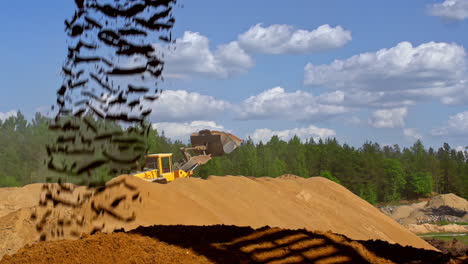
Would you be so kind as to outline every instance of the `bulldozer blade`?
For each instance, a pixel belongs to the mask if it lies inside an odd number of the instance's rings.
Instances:
[[[185,163],[178,169],[180,169],[187,172],[193,170],[200,165],[202,165],[208,162],[211,158],[211,156],[209,155],[198,155],[200,156],[196,156],[192,157]]]
[[[203,130],[196,133],[191,134],[191,143],[193,147],[198,146],[206,146],[205,154],[209,154],[213,157],[221,156],[225,154],[229,154],[242,144],[242,140],[231,134],[226,132],[205,130]]]

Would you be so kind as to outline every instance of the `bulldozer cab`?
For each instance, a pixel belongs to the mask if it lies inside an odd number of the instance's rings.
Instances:
[[[173,154],[171,153],[162,153],[160,154],[152,154],[147,156],[145,170],[157,170],[158,177],[165,177],[172,173],[172,158]]]

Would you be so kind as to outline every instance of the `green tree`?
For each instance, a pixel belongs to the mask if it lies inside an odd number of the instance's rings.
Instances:
[[[365,182],[367,183],[360,184],[358,188],[358,195],[363,199],[367,201],[372,204],[376,204],[378,201],[377,188],[375,184],[371,182]]]
[[[334,176],[333,176],[331,172],[326,170],[322,170],[324,171],[321,171],[320,176],[326,178],[339,184],[341,184],[340,180]]]
[[[432,191],[432,176],[427,172],[415,172],[410,175],[409,184],[411,187],[411,191],[417,195],[420,196],[429,196]]]
[[[296,135],[287,142],[274,135],[269,141],[256,144],[250,139],[246,140],[243,145],[228,155],[213,158],[210,162],[197,168],[194,175],[204,177],[211,175],[239,175],[276,177],[286,173],[294,174],[305,177],[319,175],[335,180],[361,197],[372,203],[402,199],[415,198],[426,195],[433,191],[444,193],[452,192],[468,199],[468,151],[458,151],[452,148],[446,143],[436,151],[432,148],[426,149],[419,139],[411,147],[402,149],[397,145],[380,147],[377,143],[365,142],[359,149],[346,144],[340,145],[336,139],[316,140],[312,138],[303,143]],[[48,128],[49,119],[37,113],[29,123],[21,113],[0,122],[0,186],[15,186],[38,182],[44,182],[49,178],[55,179],[61,176],[48,170],[44,160],[48,157],[43,145],[50,142],[56,137]],[[147,144],[150,153],[174,153],[174,162],[182,158],[179,148],[188,146],[180,141],[172,141],[160,131],[150,128]],[[95,181],[105,181],[113,176],[104,168],[95,172]],[[111,130],[126,131],[120,125],[110,122],[102,122],[99,124]]]
[[[239,171],[241,175],[251,176],[255,176],[255,174],[257,170],[257,154],[255,146],[252,140],[253,139],[249,139],[245,141],[241,147],[238,152],[239,160]]]
[[[401,164],[398,160],[394,159],[384,159],[384,179],[385,177],[384,185],[379,187],[383,194],[383,201],[395,201],[401,199],[401,195],[404,190],[406,183],[405,176],[405,172]]]
[[[270,177],[277,177],[287,173],[288,172],[286,170],[287,166],[285,161],[280,159],[277,157],[275,157],[271,166]]]
[[[306,165],[306,150],[305,146],[301,142],[298,136],[295,135],[288,143],[288,146],[286,160],[287,168],[290,173],[293,174],[304,177],[308,177],[308,173]]]

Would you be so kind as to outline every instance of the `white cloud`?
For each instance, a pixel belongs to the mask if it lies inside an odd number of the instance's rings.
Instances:
[[[358,125],[362,123],[363,121],[357,116],[352,116],[348,118],[344,121],[346,124],[353,125]]]
[[[319,96],[314,96],[310,93],[304,91],[286,92],[282,87],[275,87],[259,94],[248,98],[242,102],[238,108],[238,119],[283,119],[301,121],[306,121],[317,120],[346,112],[350,110],[342,106],[334,105],[331,103],[339,103],[342,99],[342,94],[338,93],[327,94]]]
[[[451,105],[462,104],[466,104],[468,101],[468,80],[463,80],[461,85],[459,85],[465,88],[463,89],[459,89],[448,95],[442,97],[441,102],[444,104]]]
[[[463,153],[466,149],[467,148],[462,146],[458,146],[455,148],[457,152],[462,151]]]
[[[242,49],[236,41],[233,41],[224,45],[220,45],[215,53],[215,58],[217,58],[220,64],[224,68],[227,75],[244,73],[249,69],[254,66],[254,62],[252,58]]]
[[[163,51],[165,64],[164,76],[170,78],[187,79],[194,76],[200,76],[212,78],[228,78],[234,75],[244,73],[254,66],[255,62],[246,49],[252,52],[275,53],[301,53],[314,52],[341,47],[351,40],[351,32],[346,30],[339,26],[335,27],[323,25],[312,31],[302,30],[296,30],[292,27],[287,25],[273,25],[265,28],[257,24],[244,33],[239,35],[237,40],[217,46],[215,50],[210,49],[210,40],[205,36],[197,32],[185,31],[182,37],[176,39],[176,43],[167,48],[160,44],[153,44],[158,50]],[[146,58],[142,56],[134,56],[128,64],[137,65],[142,65],[146,63]]]
[[[437,136],[467,136],[468,134],[468,111],[464,111],[466,112],[461,112],[449,117],[449,119],[446,125],[438,128],[433,129],[431,132],[432,135]]]
[[[201,130],[207,129],[212,130],[221,130],[226,131],[222,125],[220,125],[213,121],[193,121],[191,122],[181,123],[167,122],[155,123],[151,126],[159,132],[164,131],[165,136],[171,139],[175,140],[179,140],[183,142],[188,142],[190,137],[191,133],[197,132]]]
[[[233,112],[236,118],[242,120],[252,120],[267,119],[282,120],[309,121],[319,120],[351,111],[353,109],[338,105],[343,101],[343,94],[339,91],[331,93],[326,93],[319,96],[314,96],[310,93],[304,91],[286,92],[282,87],[275,87],[259,94],[248,98],[237,104],[194,92],[190,92],[183,90],[166,90],[161,94],[160,98],[151,105],[152,110],[151,119],[154,122],[186,122],[194,120],[213,120],[218,117],[228,113]]]
[[[405,124],[405,120],[404,120],[407,115],[407,108],[401,107],[403,108],[385,109],[378,110],[374,112],[373,111],[373,115],[371,121],[370,120],[371,125],[377,128],[388,128],[403,127]]]
[[[404,130],[403,128],[403,133],[407,140],[412,141],[420,140],[424,137],[418,132],[418,130],[414,128],[405,128]]]
[[[4,112],[6,113],[0,112],[0,121],[4,121],[13,116],[17,116],[18,111],[16,110],[10,110],[12,111]]]
[[[183,90],[165,90],[161,95],[159,99],[154,102],[152,108],[153,110],[151,116],[153,121],[159,122],[170,121],[180,121],[203,120],[209,120],[231,107],[231,103],[221,100],[219,100],[211,96],[204,95],[194,92],[190,92]]]
[[[351,32],[342,28],[341,26],[333,27],[327,24],[321,26],[314,30],[310,31],[299,29],[295,29],[289,25],[281,25],[277,24],[266,27],[263,27],[262,24],[257,24],[244,33],[239,36],[238,40],[242,48],[253,52],[274,54],[297,53],[306,53],[317,52],[341,47],[351,40]]]
[[[276,135],[281,139],[286,141],[290,139],[296,135],[303,141],[313,138],[314,140],[323,139],[336,136],[336,132],[334,130],[325,128],[319,128],[315,126],[311,125],[304,128],[297,128],[285,130],[278,131],[274,131],[270,129],[264,128],[260,129],[256,129],[254,132],[249,135],[253,141],[257,143],[261,141],[265,143],[270,140],[272,136]]]
[[[329,93],[325,93],[318,96],[318,101],[322,103],[331,104],[339,104],[343,102],[345,97],[345,93],[339,90]]]
[[[415,103],[414,98],[404,98],[400,94],[393,92],[388,92],[380,91],[376,92],[372,91],[367,91],[355,89],[351,89],[347,91],[338,91],[342,95],[341,105],[351,106],[359,108],[365,106],[365,107],[380,108],[393,108],[412,105]],[[330,94],[338,92],[336,91]]]
[[[194,75],[211,77],[216,78],[226,78],[236,74],[243,73],[254,66],[254,61],[235,41],[227,44],[218,46],[216,51],[210,50],[209,39],[197,32],[185,31],[182,38],[176,39],[176,43],[172,49],[168,49],[164,52],[165,68],[165,76],[169,77],[184,78]],[[161,45],[157,47],[161,50]]]
[[[429,8],[430,15],[437,16],[447,19],[454,20],[463,20],[468,18],[468,0],[446,0],[442,3],[432,4]]]
[[[442,43],[430,42],[414,47],[408,42],[401,42],[396,46],[389,49],[382,49],[378,51],[359,54],[344,60],[338,60],[326,65],[314,65],[309,63],[305,66],[304,85],[321,86],[346,92],[346,101],[360,103],[364,105],[376,106],[386,101],[385,107],[394,107],[410,105],[419,100],[430,98],[440,98],[443,103],[460,103],[458,96],[463,93],[468,99],[467,60],[466,52],[462,46],[452,43]]]

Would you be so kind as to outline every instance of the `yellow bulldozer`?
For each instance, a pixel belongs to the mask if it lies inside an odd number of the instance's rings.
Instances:
[[[133,176],[149,181],[161,183],[169,182],[179,178],[184,178],[192,176],[197,167],[206,163],[213,157],[216,157],[231,153],[235,149],[242,143],[242,140],[232,134],[226,132],[205,130],[202,130],[197,133],[192,133],[190,139],[192,147],[179,149],[183,155],[183,161],[173,164],[173,153],[148,154],[146,158],[146,162],[144,170],[133,174]]]

